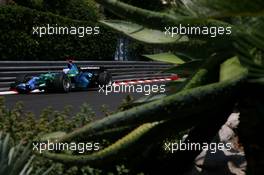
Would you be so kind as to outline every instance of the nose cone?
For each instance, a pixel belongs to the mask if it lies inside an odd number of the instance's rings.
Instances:
[[[25,83],[21,83],[19,84],[18,84],[16,88],[19,89],[24,90],[22,89],[26,90],[26,84]]]
[[[24,83],[20,83],[22,84],[17,85],[16,90],[17,91],[20,93],[25,94],[30,92],[30,88],[28,87],[29,86]]]

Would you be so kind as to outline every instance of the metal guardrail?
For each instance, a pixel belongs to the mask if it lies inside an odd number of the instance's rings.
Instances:
[[[163,77],[168,76],[171,74],[162,73],[160,72],[171,67],[173,65],[160,62],[152,61],[153,62],[139,61],[73,61],[79,66],[104,66],[107,70],[111,72],[114,81],[121,81],[137,79],[147,79],[155,77]],[[66,65],[68,61],[0,61],[0,91],[8,90],[11,83],[13,83],[19,74],[31,74],[31,75],[48,72],[57,72],[62,70]]]

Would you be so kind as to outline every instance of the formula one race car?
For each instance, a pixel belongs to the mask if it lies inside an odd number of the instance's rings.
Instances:
[[[62,92],[66,93],[72,90],[85,90],[91,87],[94,87],[110,85],[112,82],[112,77],[110,73],[102,67],[79,67],[71,61],[69,61],[67,67],[62,70],[64,71],[58,72],[50,72],[42,74],[36,75],[30,75],[24,74],[17,77],[15,83],[11,84],[11,89],[16,91],[20,93],[28,93],[34,90],[38,90],[48,92]]]

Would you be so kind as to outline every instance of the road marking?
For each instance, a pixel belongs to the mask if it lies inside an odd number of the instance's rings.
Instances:
[[[5,92],[0,92],[0,95],[9,95],[18,94],[18,92],[14,91],[3,91]]]
[[[150,83],[157,82],[170,81],[174,81],[179,79],[180,78],[176,75],[172,75],[174,76],[166,77],[156,77],[152,79],[145,79],[133,80],[122,82],[117,82],[113,83],[114,86],[131,84],[139,84]]]

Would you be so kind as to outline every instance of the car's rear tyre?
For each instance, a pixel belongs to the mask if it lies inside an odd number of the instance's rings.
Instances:
[[[102,86],[102,85],[106,86],[107,85],[111,85],[112,83],[112,76],[108,71],[104,71],[100,73],[99,72],[98,79],[98,84]]]
[[[61,73],[60,74],[56,74],[54,78],[53,85],[53,90],[56,92],[64,93],[68,93],[71,89],[71,83],[70,79],[65,75],[67,74]]]

